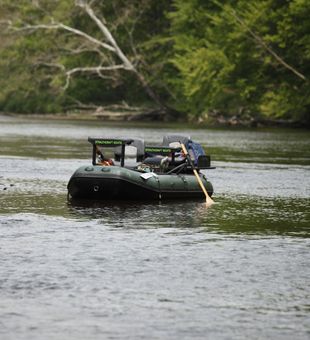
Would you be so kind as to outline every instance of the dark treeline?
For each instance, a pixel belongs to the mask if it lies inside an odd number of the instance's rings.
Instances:
[[[8,112],[37,113],[61,112],[125,102],[129,105],[157,108],[168,114],[172,112],[182,117],[196,121],[218,116],[265,119],[282,119],[309,123],[310,99],[310,0],[208,0],[107,0],[103,1],[67,0],[49,1],[31,0],[1,0],[0,7],[0,110]]]

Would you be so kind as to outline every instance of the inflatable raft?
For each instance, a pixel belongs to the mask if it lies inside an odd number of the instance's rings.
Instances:
[[[92,164],[79,167],[70,178],[68,185],[68,194],[71,199],[112,200],[152,200],[175,199],[205,198],[204,194],[193,172],[192,166],[195,165],[202,182],[210,197],[213,193],[213,186],[199,170],[204,169],[211,169],[210,162],[210,157],[206,155],[198,143],[192,152],[193,162],[191,166],[186,158],[182,157],[182,150],[177,144],[181,137],[190,153],[192,142],[188,137],[178,136],[164,136],[164,142],[168,145],[152,146],[145,146],[142,139],[122,139],[88,138],[93,147],[92,158]],[[125,151],[130,146],[136,150],[135,165],[125,165]],[[101,151],[105,148],[109,148],[113,150],[114,155],[113,159],[109,158]]]

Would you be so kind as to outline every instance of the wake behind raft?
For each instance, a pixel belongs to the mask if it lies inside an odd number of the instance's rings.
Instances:
[[[176,135],[169,135],[163,137],[163,145],[146,146],[142,139],[133,139],[87,138],[92,145],[92,165],[79,166],[70,179],[68,185],[68,198],[73,199],[112,200],[150,200],[206,198],[193,172],[193,164],[202,182],[210,197],[214,194],[212,185],[199,170],[206,169],[215,169],[211,166],[210,156],[206,155],[200,144],[194,142],[188,137]],[[135,160],[131,164],[127,163],[127,150],[135,153]],[[191,158],[192,163],[183,155],[180,142],[184,144]],[[110,150],[114,159],[108,157]]]

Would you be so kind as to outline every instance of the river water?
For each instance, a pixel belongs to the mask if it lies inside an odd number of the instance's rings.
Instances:
[[[309,339],[310,335],[310,209],[310,132],[297,130],[242,130],[171,128],[161,126],[129,125],[113,125],[98,121],[71,121],[31,120],[0,116],[0,339],[265,339]],[[86,137],[141,137],[149,144],[160,143],[163,135],[171,132],[189,135],[204,145],[217,168],[206,172],[215,189],[213,206],[206,208],[203,201],[192,201],[73,204],[67,201],[66,183],[76,168],[91,161],[91,147]]]

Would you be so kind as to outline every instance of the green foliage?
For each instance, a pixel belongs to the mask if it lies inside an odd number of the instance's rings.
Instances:
[[[189,115],[200,116],[206,111],[215,110],[228,114],[243,112],[254,115],[260,114],[272,117],[280,117],[298,119],[306,119],[310,109],[309,86],[310,71],[309,67],[310,29],[309,22],[310,4],[307,0],[279,1],[265,0],[258,2],[250,2],[246,0],[226,1],[174,0],[175,10],[167,16],[171,21],[171,34],[174,38],[174,52],[169,61],[178,69],[177,78],[173,84],[181,102],[180,106],[186,109]],[[308,80],[302,80],[272,54],[270,50],[279,56],[281,60],[306,77]]]
[[[8,30],[6,36],[11,43],[5,46],[0,46],[0,71],[3,75],[0,79],[0,85],[2,89],[0,96],[0,109],[4,110],[28,112],[45,112],[63,110],[81,102],[100,105],[125,100],[131,103],[148,101],[148,97],[134,77],[125,71],[114,70],[101,74],[81,72],[72,75],[68,88],[64,71],[84,67],[92,67],[119,64],[120,60],[112,53],[92,44],[84,38],[75,35],[65,30],[40,29],[38,30],[24,30],[13,32]],[[157,2],[136,0],[129,2],[122,0],[112,1],[94,1],[92,6],[98,17],[105,21],[123,51],[139,69],[141,73],[149,74],[149,84],[153,83],[152,77],[153,71],[143,54],[141,46],[153,35],[159,34],[167,21],[162,11],[168,2],[162,0]],[[83,10],[77,6],[75,0],[62,0],[41,2],[21,0],[14,2],[3,0],[0,5],[4,21],[10,20],[17,27],[22,28],[26,25],[50,24],[59,22],[79,30],[105,43],[102,32]]]
[[[107,0],[92,2],[93,9],[107,24],[122,50],[144,76],[159,96],[171,106],[191,118],[203,116],[212,111],[230,115],[242,112],[248,115],[259,115],[275,118],[283,118],[299,120],[309,120],[310,102],[310,2],[306,0],[263,0],[259,1],[237,0],[156,0]],[[58,22],[79,29],[101,41],[106,42],[97,25],[76,4],[75,0],[39,1],[20,0],[16,1],[2,0],[0,4],[0,25],[3,33],[0,37],[0,110],[27,112],[50,112],[63,111],[79,102],[101,105],[124,100],[134,104],[147,101],[148,97],[133,75],[123,70],[109,71],[100,78],[98,74],[77,73],[72,76],[68,88],[64,71],[81,67],[118,64],[119,60],[114,54],[102,49],[98,50],[85,39],[63,30],[35,30],[9,31],[6,24],[9,20],[17,27]]]

